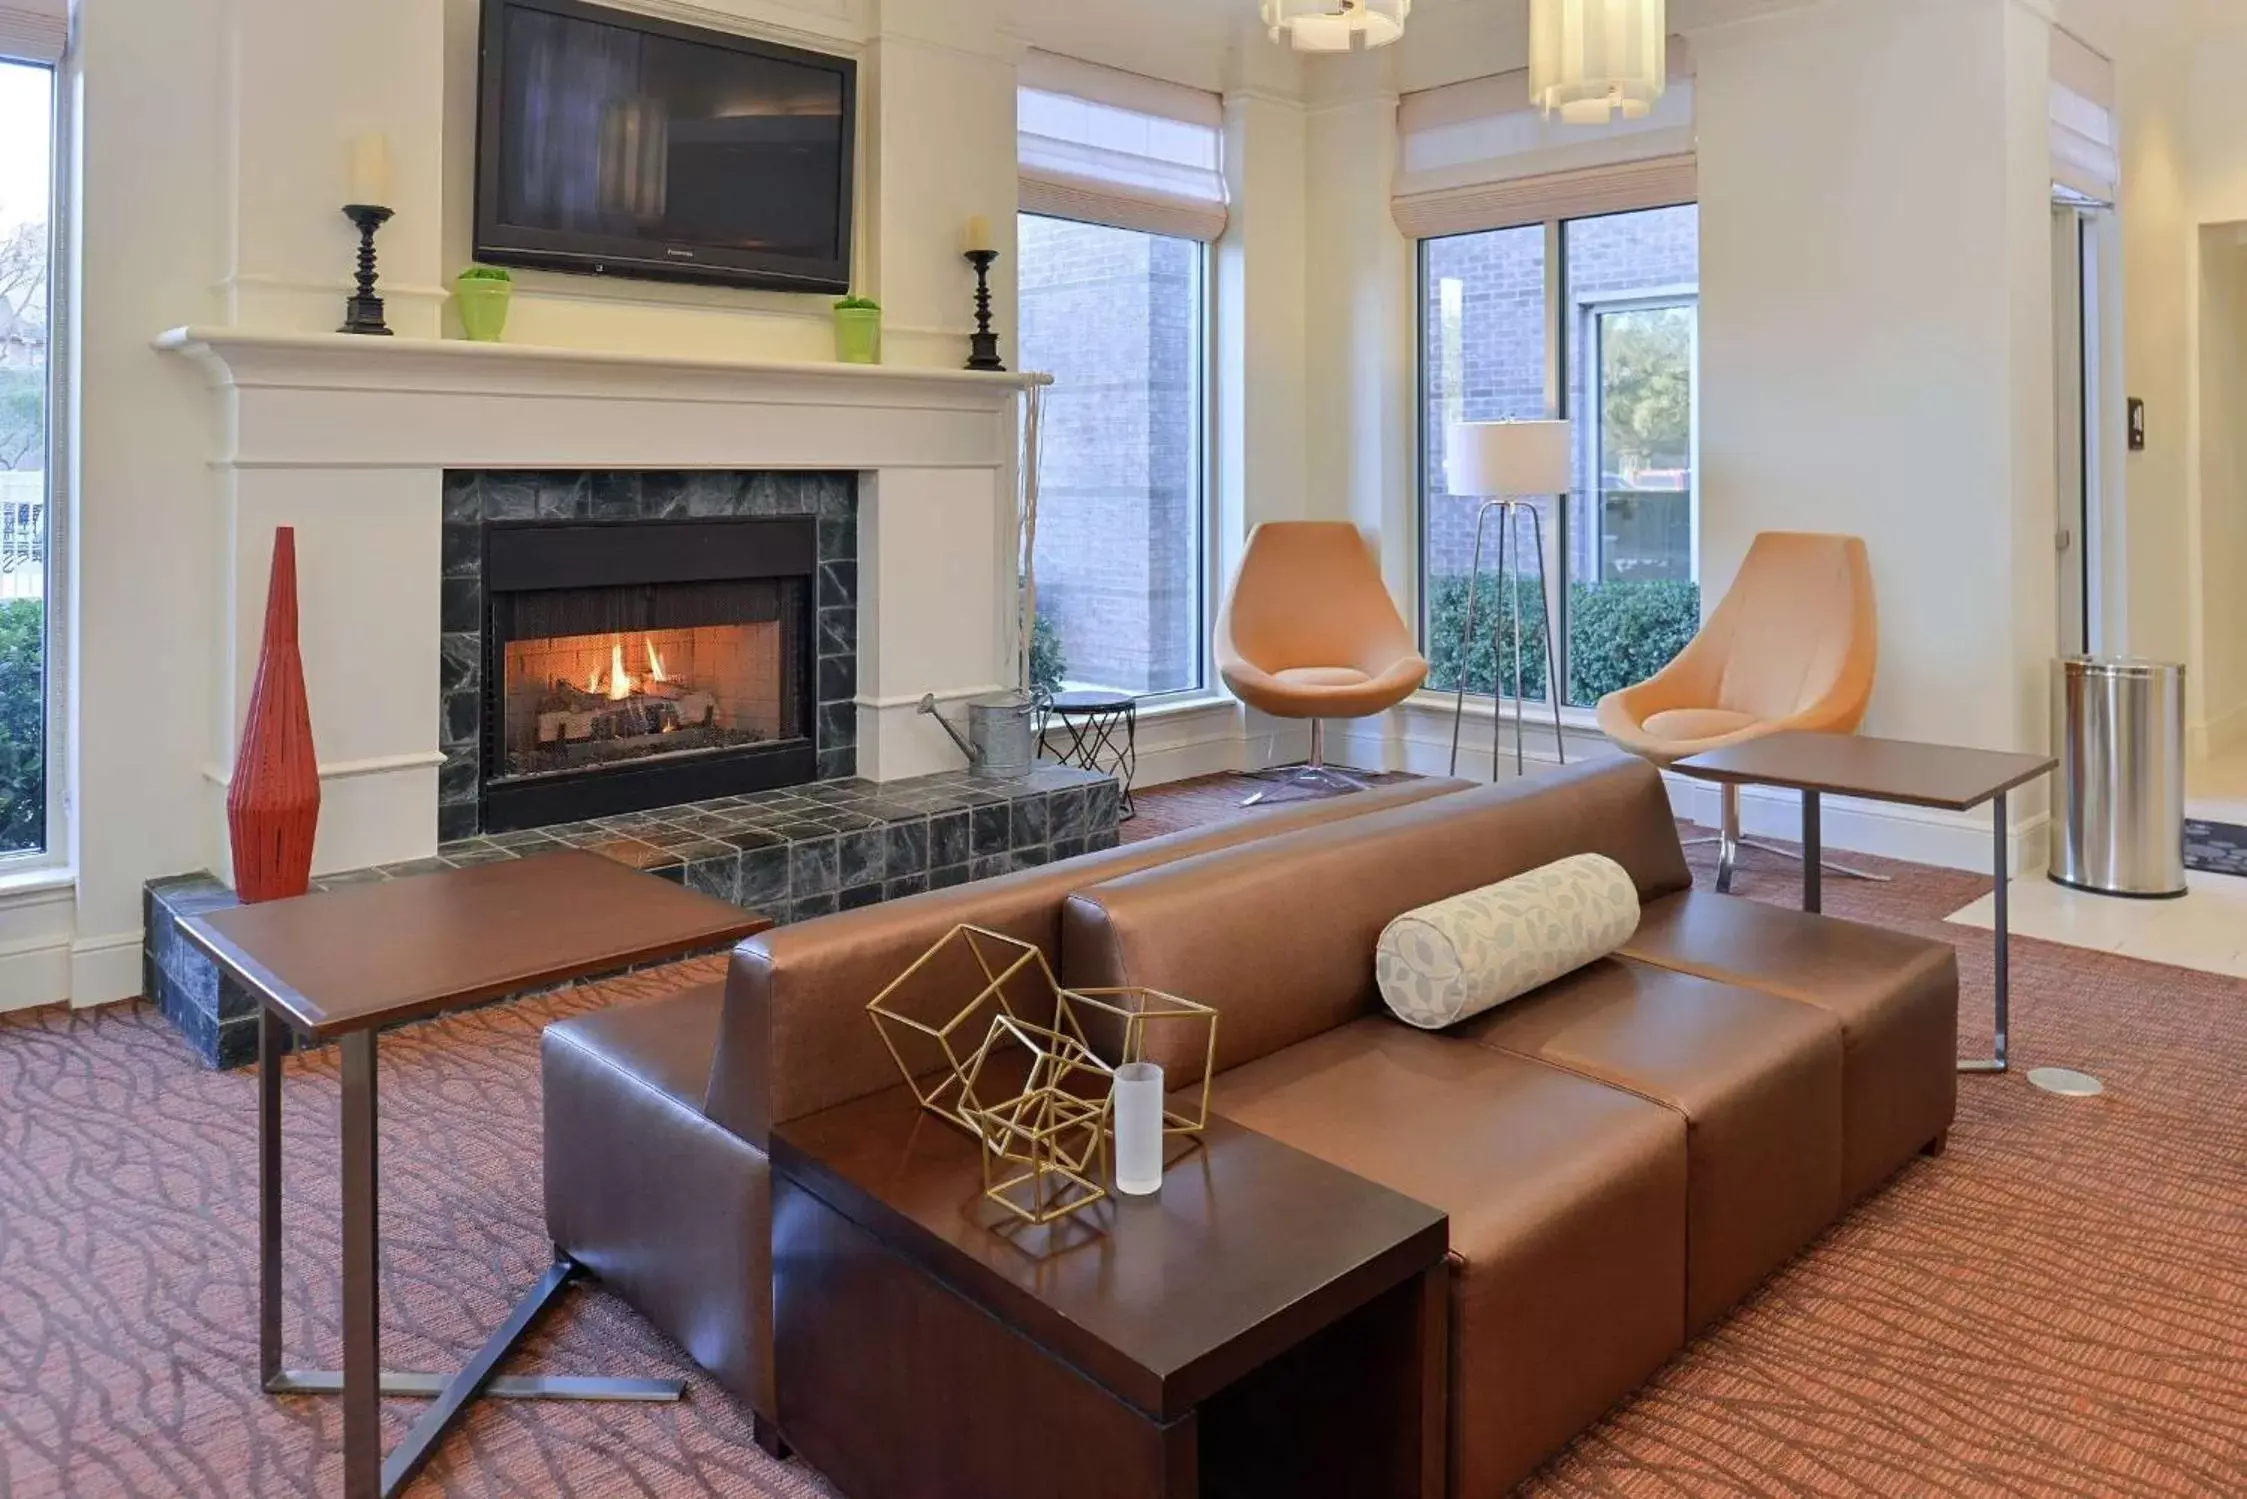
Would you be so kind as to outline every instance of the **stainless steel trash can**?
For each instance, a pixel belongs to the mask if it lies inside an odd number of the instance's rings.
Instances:
[[[2143,898],[2175,898],[2187,893],[2183,853],[2185,708],[2183,665],[2133,659],[2081,657],[2056,661],[2053,697],[2057,774],[2050,876],[2056,882],[2094,893]]]

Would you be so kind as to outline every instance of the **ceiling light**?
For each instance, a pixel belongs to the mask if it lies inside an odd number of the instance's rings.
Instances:
[[[1297,51],[1333,53],[1387,45],[1401,39],[1413,0],[1262,0],[1262,15],[1274,41],[1288,40]]]
[[[1573,124],[1606,124],[1617,118],[1645,118],[1665,92],[1667,75],[1666,0],[1531,0],[1530,76],[1533,103],[1549,117]]]

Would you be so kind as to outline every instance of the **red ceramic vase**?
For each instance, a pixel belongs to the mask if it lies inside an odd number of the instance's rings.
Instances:
[[[307,892],[320,802],[320,792],[299,640],[297,577],[293,527],[279,527],[276,533],[261,654],[227,800],[235,884],[240,899],[251,903],[300,895]]]

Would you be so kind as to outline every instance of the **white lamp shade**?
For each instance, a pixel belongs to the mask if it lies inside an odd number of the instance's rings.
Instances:
[[[1413,0],[1262,0],[1261,14],[1275,41],[1286,40],[1298,51],[1329,53],[1384,46],[1401,39]]]
[[[1667,37],[1666,0],[1531,0],[1530,82],[1533,103],[1549,117],[1573,124],[1606,124],[1619,115],[1627,119],[1645,118],[1664,94],[1667,81]]]
[[[1573,488],[1572,422],[1562,421],[1466,422],[1450,425],[1446,449],[1447,488],[1455,496],[1514,497],[1568,494]]]

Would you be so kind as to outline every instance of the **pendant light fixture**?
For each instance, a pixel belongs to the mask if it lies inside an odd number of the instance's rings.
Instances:
[[[1533,103],[1549,117],[1573,124],[1606,124],[1617,118],[1645,118],[1665,92],[1667,77],[1666,0],[1531,0],[1530,74]]]
[[[1401,39],[1413,0],[1262,0],[1262,16],[1274,41],[1287,40],[1300,52],[1333,53],[1384,46]]]

